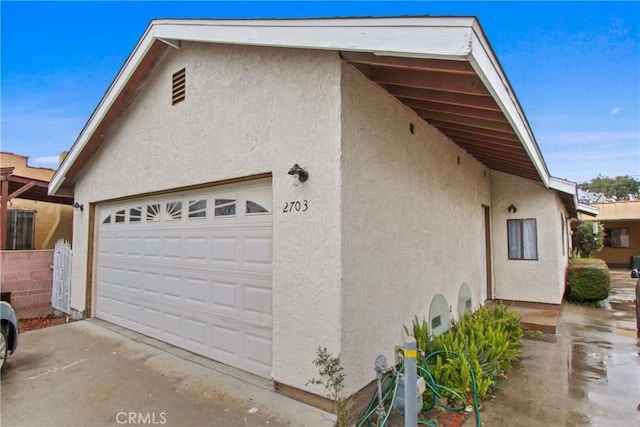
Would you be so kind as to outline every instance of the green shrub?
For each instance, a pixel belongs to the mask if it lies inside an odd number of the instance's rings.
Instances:
[[[603,300],[609,296],[610,286],[610,276],[608,268],[605,262],[601,260],[592,258],[581,258],[570,264],[567,270],[567,275],[566,296],[569,301],[580,302],[595,302]]]
[[[498,377],[505,374],[521,353],[521,341],[523,334],[519,316],[516,312],[510,311],[502,304],[497,304],[490,307],[481,307],[474,313],[455,322],[451,330],[437,337],[429,336],[427,322],[414,317],[412,328],[404,328],[407,333],[411,330],[424,357],[420,371],[427,382],[431,380],[440,386],[438,395],[447,397],[456,403],[461,398],[467,402],[471,399],[474,388],[478,397],[482,398],[488,393]],[[425,401],[433,401],[433,391],[429,391],[425,397]]]
[[[574,232],[575,236],[576,247],[581,254],[586,258],[590,258],[592,253],[593,252],[601,250],[603,248],[604,234],[604,228],[603,223],[590,221],[578,221]],[[594,234],[594,224],[596,224],[596,231]]]

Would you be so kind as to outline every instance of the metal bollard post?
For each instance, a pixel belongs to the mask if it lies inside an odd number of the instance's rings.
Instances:
[[[405,373],[404,396],[404,409],[405,427],[417,427],[417,409],[416,405],[417,397],[417,343],[414,337],[406,337],[404,341],[404,369]]]

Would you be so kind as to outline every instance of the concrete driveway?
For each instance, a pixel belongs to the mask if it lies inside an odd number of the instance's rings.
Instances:
[[[561,314],[556,335],[538,334],[525,339],[522,359],[508,377],[499,382],[494,399],[486,401],[481,415],[483,424],[487,426],[527,427],[532,426],[640,426],[640,352],[639,341],[636,337],[635,306],[635,279],[631,279],[629,270],[611,270],[611,296],[598,308],[565,304]],[[475,425],[475,416],[469,416],[463,426]]]
[[[194,426],[331,426],[334,418],[330,414],[275,393],[270,381],[237,370],[98,320],[90,319],[28,332],[21,335],[18,351],[8,359],[1,378],[1,426],[103,426],[136,425]]]

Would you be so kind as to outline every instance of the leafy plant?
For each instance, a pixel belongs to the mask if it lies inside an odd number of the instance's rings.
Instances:
[[[523,334],[519,315],[502,304],[496,304],[489,307],[481,307],[474,314],[461,318],[448,332],[436,337],[428,335],[427,321],[415,317],[411,329],[419,347],[425,356],[421,372],[427,383],[435,383],[439,385],[439,390],[430,390],[425,397],[425,401],[434,400],[434,393],[446,397],[455,402],[461,400],[470,401],[474,390],[480,399],[488,393],[498,377],[506,373],[522,351],[521,342]],[[405,326],[405,332],[409,333],[409,328]]]
[[[428,322],[424,319],[420,320],[415,315],[412,324],[412,328],[411,332],[406,325],[403,325],[404,331],[407,336],[412,336],[416,339],[417,347],[423,354],[427,354],[429,351],[429,344],[430,340]]]
[[[348,426],[348,420],[351,408],[351,402],[343,396],[344,384],[346,376],[340,361],[340,355],[334,357],[327,349],[319,346],[317,349],[317,357],[312,362],[318,367],[320,378],[315,378],[307,382],[307,384],[321,385],[326,389],[328,397],[334,401],[335,408],[334,409],[337,416],[336,427],[344,427]]]
[[[575,237],[576,247],[585,258],[590,258],[593,252],[597,251],[603,248],[604,240],[604,228],[602,223],[591,221],[579,221],[575,230]],[[594,224],[596,224],[596,231],[594,234]]]
[[[610,286],[610,274],[605,262],[598,259],[582,259],[569,265],[567,272],[567,284],[566,295],[568,300],[575,302],[595,302],[603,300],[609,296]]]

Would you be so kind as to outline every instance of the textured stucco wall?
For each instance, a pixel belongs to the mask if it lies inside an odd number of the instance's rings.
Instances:
[[[318,344],[335,353],[340,352],[340,185],[340,63],[336,53],[299,50],[183,43],[180,50],[171,49],[156,68],[124,115],[105,136],[102,148],[83,170],[75,189],[76,200],[86,205],[114,198],[269,172],[273,175],[273,375],[275,380],[301,389],[318,372],[313,364]],[[84,311],[87,267],[88,214],[86,209],[75,217],[72,307]],[[171,75],[186,66],[186,101],[171,107]],[[297,186],[287,170],[296,162],[308,169],[311,178],[303,185]],[[308,199],[309,210],[304,213],[282,213],[286,201]]]
[[[556,192],[545,188],[540,184],[508,174],[492,171],[493,238],[495,298],[502,299],[557,304],[561,303],[564,291],[564,276],[569,254],[566,248],[563,255],[561,211],[566,219],[566,212]],[[537,226],[538,260],[508,260],[507,219],[526,219],[535,217]],[[517,212],[512,214],[508,213],[508,207],[512,204],[517,207]]]
[[[342,95],[343,192],[342,197],[343,315],[342,358],[348,373],[348,389],[353,392],[376,378],[373,369],[376,356],[383,353],[392,364],[394,360],[394,345],[402,343],[401,325],[410,325],[413,316],[427,317],[432,299],[438,293],[443,294],[456,317],[459,288],[463,282],[468,283],[472,292],[472,301],[475,308],[483,303],[486,295],[485,243],[482,205],[490,205],[490,175],[483,165],[394,98],[346,64],[343,68]],[[410,122],[415,124],[415,134],[410,133]]]

